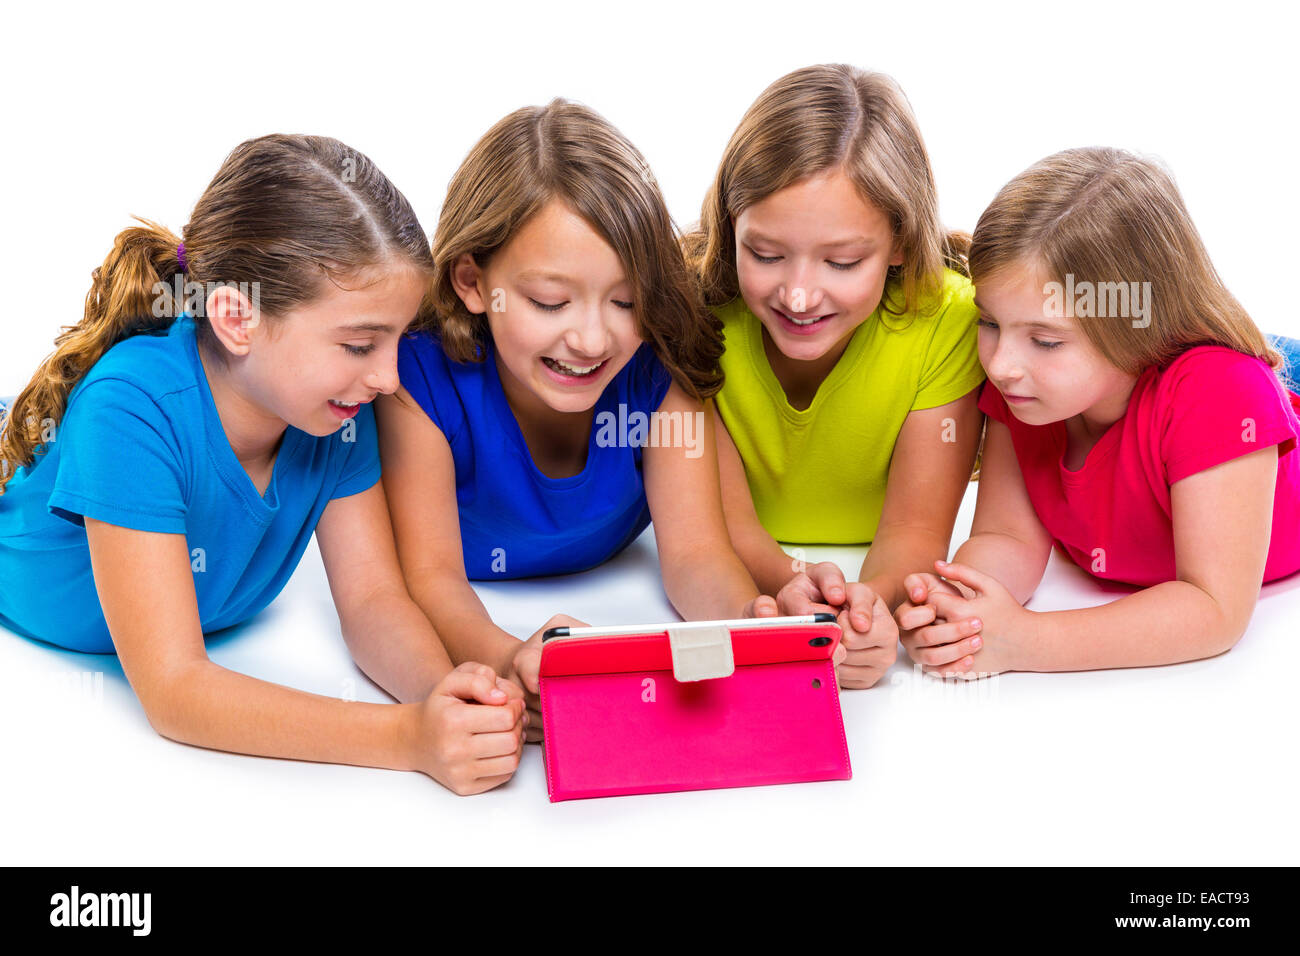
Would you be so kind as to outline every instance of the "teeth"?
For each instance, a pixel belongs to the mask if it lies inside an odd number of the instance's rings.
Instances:
[[[357,403],[347,403],[337,400],[331,399],[330,402],[332,404],[342,408],[349,408],[356,407]]]
[[[805,326],[813,324],[821,319],[823,317],[815,317],[808,319],[802,319],[802,320],[788,314],[783,313],[785,317],[795,324],[801,326]]]
[[[586,375],[591,373],[603,363],[598,363],[586,367],[574,366],[560,360],[551,359],[550,361],[561,370],[573,375]]]

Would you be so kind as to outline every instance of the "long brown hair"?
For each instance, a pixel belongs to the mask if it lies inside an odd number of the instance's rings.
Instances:
[[[500,120],[478,141],[451,180],[435,234],[432,256],[437,266],[427,329],[437,335],[447,356],[462,362],[483,360],[482,345],[489,333],[486,317],[468,311],[452,284],[452,271],[459,256],[470,253],[481,269],[533,215],[555,198],[585,220],[615,251],[632,285],[637,330],[682,389],[698,398],[708,398],[721,387],[721,323],[698,303],[678,245],[678,236],[659,189],[641,153],[604,118],[584,105],[556,98],[547,105],[521,108]]]
[[[704,202],[699,225],[685,237],[684,248],[706,304],[718,307],[739,295],[733,218],[772,194],[814,175],[841,167],[864,199],[886,213],[903,253],[903,265],[891,268],[884,309],[895,314],[916,311],[921,300],[937,304],[945,266],[966,274],[965,255],[969,240],[965,233],[944,231],[939,217],[937,194],[927,152],[910,105],[896,82],[889,76],[844,64],[806,66],[784,76],[769,86],[749,108],[730,140]],[[900,291],[902,302],[889,303],[890,293]]]
[[[407,200],[366,156],[329,137],[271,134],[242,143],[229,154],[199,200],[180,236],[147,219],[119,234],[103,264],[94,270],[82,320],[55,338],[56,347],[12,405],[0,442],[0,495],[15,469],[31,464],[43,443],[42,432],[62,418],[70,391],[109,348],[131,335],[166,330],[186,305],[185,282],[198,289],[218,283],[237,282],[255,288],[261,316],[272,319],[319,296],[325,282],[352,277],[372,267],[401,262],[431,275],[433,265],[427,237]],[[197,335],[210,341],[212,330],[200,314],[195,317]],[[184,267],[178,250],[183,240]]]
[[[968,260],[975,285],[1012,265],[1037,264],[1055,282],[1090,283],[1089,289],[1148,282],[1148,324],[1134,323],[1128,315],[1106,315],[1074,321],[1110,364],[1133,375],[1150,366],[1163,366],[1191,347],[1204,344],[1221,345],[1264,360],[1276,370],[1282,360],[1217,274],[1171,174],[1157,162],[1119,149],[1096,147],[1064,150],[1039,161],[1006,184],[978,220]]]

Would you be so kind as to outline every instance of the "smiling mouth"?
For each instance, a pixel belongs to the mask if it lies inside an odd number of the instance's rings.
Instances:
[[[794,324],[803,327],[810,326],[823,321],[832,317],[836,313],[829,313],[824,315],[804,317],[801,318],[774,308],[773,310],[776,314]]]
[[[589,365],[576,365],[561,361],[544,355],[541,359],[547,367],[561,375],[580,378],[593,376],[603,368],[608,359]]]

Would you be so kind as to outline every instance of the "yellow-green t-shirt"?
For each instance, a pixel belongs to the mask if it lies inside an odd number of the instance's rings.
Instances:
[[[742,457],[756,511],[763,526],[777,541],[834,544],[867,543],[874,538],[882,510],[887,478],[896,441],[909,411],[940,406],[967,394],[985,379],[977,352],[977,312],[969,279],[946,269],[939,308],[931,310],[921,301],[915,314],[882,313],[883,305],[855,330],[847,347],[805,411],[792,408],[767,359],[762,341],[762,324],[740,297],[714,310],[723,323],[726,348],[721,362],[726,382],[715,400],[721,418]],[[896,301],[892,288],[886,297]]]

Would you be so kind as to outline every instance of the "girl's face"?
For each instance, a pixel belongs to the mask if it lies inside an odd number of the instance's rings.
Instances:
[[[1001,392],[1014,416],[1027,424],[1040,425],[1080,416],[1106,425],[1123,414],[1136,377],[1116,368],[1100,353],[1072,319],[1049,309],[1050,298],[1043,287],[1052,279],[1035,263],[1021,263],[999,271],[977,285],[975,302],[980,311],[978,342],[980,358],[989,380]]]
[[[209,298],[209,314],[219,337],[235,357],[227,362],[231,373],[239,382],[239,391],[263,418],[279,420],[317,437],[332,434],[379,394],[393,393],[399,385],[396,362],[398,338],[415,317],[428,284],[427,278],[412,268],[400,267],[371,273],[347,284],[347,291],[328,281],[319,297],[268,322],[256,315],[250,320],[222,314],[229,311]]]
[[[483,269],[466,254],[455,265],[453,283],[469,312],[486,313],[505,390],[509,396],[531,395],[557,412],[579,412],[592,409],[605,387],[629,361],[641,343],[636,327],[632,287],[615,252],[585,221],[557,199],[552,201],[523,225],[505,246],[498,250]]]
[[[879,306],[886,281],[888,266],[902,264],[902,252],[895,242],[891,223],[883,211],[863,199],[850,179],[838,169],[800,181],[771,195],[734,217],[740,290],[748,307],[760,320],[780,352],[792,359],[817,360],[847,339]]]

